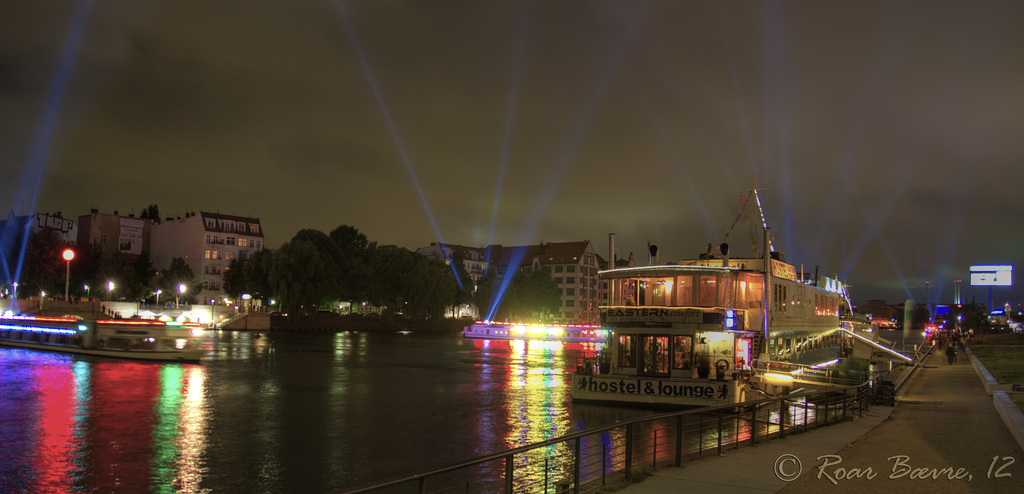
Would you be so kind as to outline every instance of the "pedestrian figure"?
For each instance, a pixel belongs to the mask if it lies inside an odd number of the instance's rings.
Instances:
[[[952,345],[948,345],[946,351],[946,357],[947,355],[948,364],[952,365],[954,363],[956,355],[956,351]]]

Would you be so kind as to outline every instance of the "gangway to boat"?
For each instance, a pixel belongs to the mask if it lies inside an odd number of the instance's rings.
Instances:
[[[878,343],[862,336],[853,331],[841,327],[840,331],[853,337],[856,342],[869,345],[872,349],[880,351],[888,356],[893,357],[889,360],[899,360],[908,364],[913,363],[913,358],[904,355],[884,345]]]

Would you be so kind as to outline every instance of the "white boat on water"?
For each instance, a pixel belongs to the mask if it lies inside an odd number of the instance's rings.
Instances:
[[[528,340],[603,343],[608,342],[609,330],[598,325],[569,325],[547,324],[508,323],[484,321],[478,321],[473,324],[464,328],[463,337],[468,338],[508,340]]]
[[[691,406],[707,406],[739,402],[781,392],[793,385],[794,370],[818,364],[837,362],[845,345],[850,345],[851,334],[841,328],[840,313],[848,313],[851,307],[845,283],[825,276],[803,274],[771,248],[768,229],[764,231],[761,255],[729,259],[728,246],[722,243],[717,254],[711,249],[697,258],[661,265],[603,270],[598,275],[608,287],[608,304],[601,307],[602,326],[615,332],[609,347],[602,351],[600,366],[583,365],[573,376],[572,396],[574,400],[626,403]]]
[[[208,352],[203,343],[203,329],[196,324],[142,320],[112,319],[88,321],[67,317],[8,316],[0,317],[0,345],[4,346],[82,354],[106,357],[163,361],[198,361]]]

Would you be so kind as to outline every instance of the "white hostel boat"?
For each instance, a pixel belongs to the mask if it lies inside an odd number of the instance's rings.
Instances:
[[[197,325],[157,321],[112,319],[108,320],[85,321],[74,318],[23,316],[0,316],[0,345],[5,346],[119,358],[165,361],[199,361],[207,352],[203,340],[203,329]]]
[[[785,391],[793,383],[791,369],[837,360],[848,336],[840,327],[839,313],[850,307],[845,284],[824,276],[804,276],[768,247],[762,257],[736,259],[708,254],[673,264],[605,270],[598,274],[609,289],[609,304],[600,308],[603,326],[615,332],[609,347],[602,351],[600,366],[582,366],[573,376],[572,399],[587,401],[688,406],[706,406],[735,403]],[[763,243],[770,246],[766,229]]]
[[[478,321],[464,329],[463,335],[466,338],[508,340],[529,340],[575,342],[607,343],[610,331],[596,325],[565,325],[543,324],[505,323],[482,321]]]

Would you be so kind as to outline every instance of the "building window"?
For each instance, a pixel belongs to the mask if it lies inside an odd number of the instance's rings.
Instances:
[[[106,241],[106,234],[104,233],[102,233],[100,237],[100,243],[105,243]]]
[[[259,233],[259,225],[257,224],[250,224],[250,232],[255,234],[258,233]]]
[[[574,273],[576,270],[576,266],[574,265],[568,265],[570,266],[566,266],[566,272],[570,273]]]
[[[205,237],[205,242],[206,244],[210,244],[212,239],[212,236],[208,234]]]
[[[236,243],[236,237],[231,236],[227,236],[226,239],[226,245],[235,245]]]
[[[576,278],[574,277],[567,277],[566,279],[566,283],[569,284],[575,284]]]
[[[562,273],[563,271],[563,266],[555,266],[554,268],[554,272],[557,273]]]
[[[566,295],[569,296],[575,296],[575,289],[573,288],[567,288],[566,291]]]
[[[235,231],[235,226],[234,222],[229,221],[225,221],[224,224],[224,231],[231,232]]]
[[[568,307],[574,307],[575,305],[575,301],[573,300],[566,300],[565,302],[565,306]]]
[[[248,242],[250,241],[246,238],[238,238],[238,246],[241,247],[248,247]]]
[[[206,220],[206,224],[208,228],[214,228],[216,227],[216,223],[214,219],[211,218]]]
[[[224,256],[224,259],[228,261],[230,261],[234,259],[235,258],[235,254],[232,252],[226,252]]]
[[[556,284],[562,284],[563,282],[563,278],[561,277],[555,277],[553,279]]]
[[[259,240],[253,240],[253,242],[252,246],[256,249],[258,250],[261,249],[261,241]]]
[[[211,259],[211,250],[207,249],[204,253],[204,258],[207,259]]]

